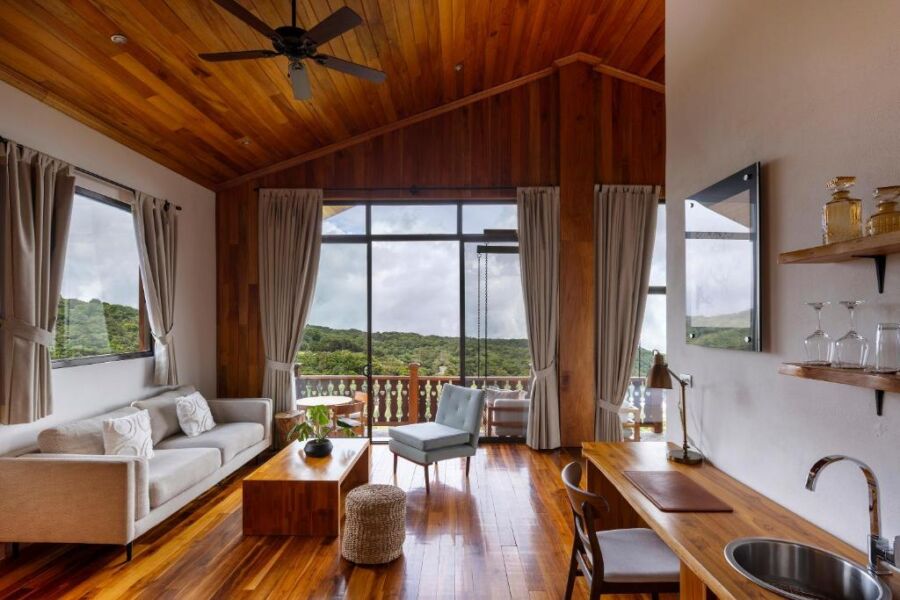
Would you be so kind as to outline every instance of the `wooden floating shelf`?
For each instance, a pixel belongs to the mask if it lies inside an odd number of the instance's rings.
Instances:
[[[799,363],[784,363],[779,368],[779,373],[797,377],[861,387],[875,390],[876,398],[876,411],[878,415],[882,416],[884,392],[900,392],[900,377],[896,374],[885,374],[856,369],[845,369],[826,366],[812,366]]]
[[[900,253],[900,232],[894,232],[873,236],[867,236],[848,241],[806,248],[780,254],[779,259],[779,264],[813,264],[845,262],[851,260]]]
[[[844,262],[859,259],[873,259],[875,263],[878,289],[879,293],[884,293],[884,279],[887,255],[900,253],[900,231],[872,236],[866,236],[853,240],[818,246],[783,253],[779,254],[779,264],[820,264]]]

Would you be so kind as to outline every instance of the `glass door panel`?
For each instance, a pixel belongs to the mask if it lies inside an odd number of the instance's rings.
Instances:
[[[386,437],[388,426],[434,420],[441,387],[448,382],[459,383],[460,308],[459,241],[372,241],[372,400],[373,434],[376,439]]]
[[[362,422],[360,433],[367,435],[366,425],[367,373],[368,356],[367,339],[368,324],[367,313],[367,245],[363,243],[330,243],[322,245],[314,300],[297,358],[300,374],[296,382],[297,398],[321,396],[346,396],[348,405],[336,408],[335,412]]]

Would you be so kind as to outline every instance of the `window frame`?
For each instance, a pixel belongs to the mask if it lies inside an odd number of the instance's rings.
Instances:
[[[51,369],[57,369],[152,357],[154,353],[154,341],[150,331],[139,265],[136,265],[138,272],[138,311],[140,339],[146,349],[136,352],[98,355],[60,359],[51,359]],[[131,213],[133,208],[130,204],[113,198],[81,186],[75,186],[75,194],[88,198],[113,208]]]

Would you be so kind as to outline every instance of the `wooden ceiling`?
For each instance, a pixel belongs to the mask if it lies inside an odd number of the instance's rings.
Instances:
[[[345,3],[362,16],[365,24],[322,47],[320,51],[386,71],[388,80],[380,86],[313,65],[309,70],[315,99],[305,102],[294,101],[286,78],[287,62],[283,57],[229,64],[202,62],[197,53],[269,48],[269,41],[208,0],[2,0],[0,6],[0,78],[149,157],[210,188],[241,175],[391,123],[551,66],[555,60],[581,51],[595,56],[609,65],[662,83],[664,70],[664,0],[330,0],[298,0],[298,23],[309,28]],[[241,0],[242,4],[273,27],[290,22],[289,0]],[[124,33],[130,41],[122,46],[111,43],[110,35]]]

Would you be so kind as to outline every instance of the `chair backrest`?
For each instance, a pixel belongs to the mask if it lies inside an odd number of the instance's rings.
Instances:
[[[562,480],[565,487],[573,514],[576,538],[575,551],[580,554],[580,561],[589,572],[585,574],[589,582],[595,573],[600,573],[602,578],[603,564],[597,537],[595,533],[597,520],[601,514],[609,511],[609,506],[606,500],[601,496],[582,489],[580,485],[582,474],[582,467],[580,462],[574,461],[562,469]]]
[[[471,436],[469,444],[477,448],[484,409],[484,394],[482,390],[458,386],[450,384],[444,384],[442,390],[435,419],[437,423],[468,432]]]

